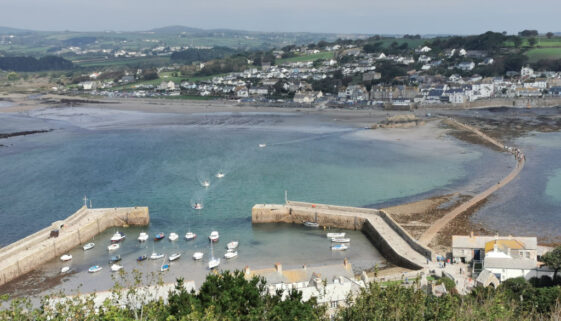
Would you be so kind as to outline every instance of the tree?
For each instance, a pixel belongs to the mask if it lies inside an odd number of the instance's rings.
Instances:
[[[536,30],[530,30],[526,29],[518,33],[519,36],[526,37],[533,37],[538,36],[538,31]]]
[[[550,39],[555,35],[551,32],[547,32],[546,35],[547,38]]]
[[[515,47],[516,48],[520,48],[520,47],[522,44],[522,38],[515,36],[514,35],[512,39]]]
[[[542,256],[542,260],[546,265],[554,270],[554,274],[553,279],[555,283],[558,271],[561,269],[561,246],[558,247]]]
[[[537,41],[535,37],[532,37],[528,39],[528,43],[530,47],[534,47],[536,45]]]
[[[7,79],[10,81],[14,81],[18,79],[19,77],[17,73],[15,72],[10,72],[9,74],[8,72]]]

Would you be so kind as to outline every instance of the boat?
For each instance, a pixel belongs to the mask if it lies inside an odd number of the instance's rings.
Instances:
[[[168,265],[170,264],[166,264],[165,261],[165,257],[164,255],[164,259],[161,266],[160,271],[163,272],[168,271],[170,266]]]
[[[60,259],[62,261],[67,261],[72,260],[72,255],[68,254],[65,254],[61,256]]]
[[[304,222],[303,225],[307,227],[310,227],[315,228],[319,227],[319,223],[313,222],[312,222],[306,221],[308,222]]]
[[[107,247],[109,251],[111,251],[119,249],[120,245],[117,243],[113,243],[115,244],[112,244]]]
[[[225,174],[221,172],[218,172],[216,175],[217,178],[224,178],[225,176]]]
[[[195,252],[193,255],[193,259],[196,260],[201,260],[203,258],[204,254],[203,252]]]
[[[210,182],[207,180],[205,180],[201,182],[201,185],[204,187],[208,187],[210,186]]]
[[[165,256],[164,254],[160,254],[155,252],[153,252],[150,257],[151,260],[153,260],[161,258]]]
[[[147,256],[146,255],[142,255],[136,258],[138,259],[135,259],[139,262],[143,261],[147,259]]]
[[[88,270],[89,273],[93,273],[101,271],[103,269],[102,267],[98,265],[93,265],[95,266],[91,266]]]
[[[91,249],[95,247],[95,243],[88,243],[83,246],[83,250],[86,251]]]
[[[111,266],[111,270],[112,272],[116,272],[122,269],[123,267],[123,266],[118,264],[114,264],[112,265]]]
[[[174,241],[178,239],[178,234],[173,232],[169,234],[169,239],[170,241]]]
[[[159,232],[161,233],[156,234],[154,238],[155,241],[158,241],[164,238],[165,238],[165,234],[163,232]]]
[[[335,251],[343,251],[348,249],[348,246],[344,244],[338,244],[331,246],[331,249]]]
[[[110,263],[114,263],[120,261],[122,260],[120,259],[122,259],[120,255],[113,255],[115,256],[111,256],[110,261]]]
[[[332,238],[331,241],[335,243],[350,243],[350,238]]]
[[[227,244],[227,249],[229,250],[233,250],[238,248],[239,244],[239,242],[237,241],[232,241]]]
[[[237,251],[233,251],[232,249],[232,251],[228,250],[225,254],[224,257],[227,259],[231,259],[238,256],[238,252]]]
[[[66,266],[62,268],[61,269],[61,273],[66,273],[70,271],[70,266]]]
[[[193,209],[195,209],[199,210],[203,209],[203,204],[201,203],[196,203],[193,205]]]
[[[139,238],[137,238],[139,242],[143,242],[148,240],[149,236],[147,233],[143,232],[141,232],[138,237]]]
[[[125,238],[127,236],[124,233],[117,231],[110,239],[112,243],[116,243],[119,242]]]
[[[187,240],[191,240],[195,239],[197,235],[195,233],[191,232],[187,232],[185,235],[185,239]]]
[[[171,261],[169,262],[174,261],[180,258],[181,257],[181,253],[174,253],[169,256],[169,261]]]
[[[210,235],[209,236],[209,240],[212,242],[217,242],[219,239],[219,232],[217,231],[212,231]]]
[[[214,256],[213,247],[213,243],[211,243],[211,258],[208,263],[208,267],[209,269],[213,269],[219,266],[220,264],[220,258],[215,258]]]
[[[267,144],[263,143],[262,143],[258,145],[260,148],[263,148],[267,146]]]
[[[346,234],[347,233],[341,232],[343,233],[327,233],[327,238],[344,238]]]

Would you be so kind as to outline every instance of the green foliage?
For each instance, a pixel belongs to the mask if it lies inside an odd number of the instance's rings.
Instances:
[[[447,277],[443,277],[443,278],[438,279],[437,284],[444,284],[445,287],[448,292],[449,292],[456,288],[454,287],[456,286],[455,282],[451,279]]]
[[[561,269],[561,246],[559,246],[542,256],[542,262],[543,262],[549,267],[555,270],[553,280],[556,281],[558,271]]]
[[[174,52],[171,56],[171,60],[177,62],[188,64],[195,62],[204,62],[233,55],[236,51],[233,49],[225,47],[215,47],[210,49],[202,49],[190,48],[184,51]]]
[[[50,70],[64,70],[73,68],[73,63],[63,58],[54,56],[48,56],[42,57],[38,59],[31,57],[13,56],[15,57],[0,57],[0,69],[4,70],[17,71],[23,71],[28,72]]]

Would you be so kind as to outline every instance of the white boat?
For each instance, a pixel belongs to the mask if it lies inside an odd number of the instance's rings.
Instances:
[[[203,204],[201,203],[196,203],[193,205],[193,209],[199,210],[203,209]]]
[[[66,273],[70,271],[70,266],[66,266],[61,269],[61,273]]]
[[[208,267],[209,269],[213,269],[219,266],[220,264],[220,258],[212,258],[208,263]]]
[[[115,264],[111,265],[111,271],[116,272],[122,269],[123,267],[123,266],[118,264]]]
[[[349,238],[332,238],[331,241],[335,243],[350,243],[351,239]]]
[[[109,251],[111,251],[119,249],[120,245],[117,243],[113,243],[115,244],[112,244],[107,247]]]
[[[308,222],[304,222],[303,225],[307,227],[311,227],[315,228],[319,227],[319,223],[313,222],[312,222],[306,221]]]
[[[91,243],[88,243],[83,246],[83,250],[86,251],[91,249],[95,247],[95,243],[89,242]]]
[[[260,148],[263,148],[267,146],[267,144],[263,143],[262,143],[258,145]]]
[[[125,234],[118,231],[110,238],[111,242],[115,243],[119,242],[125,238],[126,236]]]
[[[201,260],[203,258],[204,254],[203,252],[195,252],[193,255],[193,259],[196,260]]]
[[[212,242],[217,242],[219,239],[219,232],[217,231],[212,231],[210,235],[209,236],[209,240]]]
[[[185,235],[185,239],[187,240],[191,240],[195,239],[197,235],[195,233],[191,232],[187,232]]]
[[[154,260],[156,259],[163,258],[164,256],[164,254],[160,254],[155,252],[153,252],[150,257],[150,259]]]
[[[180,258],[181,257],[181,253],[174,253],[169,256],[169,261],[171,261],[169,262],[174,261]]]
[[[170,264],[166,264],[165,261],[165,255],[160,269],[161,273],[162,272],[168,271],[170,266],[168,265]]]
[[[72,255],[68,254],[65,254],[61,256],[60,259],[62,261],[67,261],[72,260]]]
[[[227,251],[224,256],[227,259],[231,259],[238,256],[238,252],[236,251]]]
[[[227,249],[229,250],[233,250],[237,248],[238,248],[239,244],[239,242],[237,241],[232,241],[227,244]]]
[[[207,180],[205,180],[201,182],[201,186],[205,187],[209,187],[210,186],[210,182]]]
[[[147,233],[143,232],[141,232],[138,237],[139,238],[137,238],[139,242],[143,242],[148,240],[149,236]]]
[[[327,238],[344,238],[346,234],[347,233],[342,232],[340,233],[327,233]]]
[[[169,239],[170,241],[174,241],[178,239],[178,234],[173,232],[169,234]]]
[[[343,251],[348,249],[348,246],[344,244],[338,244],[331,246],[331,249],[335,251]]]
[[[93,273],[101,271],[103,269],[102,267],[98,265],[93,265],[95,266],[91,266],[88,270],[89,273]]]
[[[225,174],[221,172],[218,172],[216,175],[217,178],[224,178],[225,176]]]

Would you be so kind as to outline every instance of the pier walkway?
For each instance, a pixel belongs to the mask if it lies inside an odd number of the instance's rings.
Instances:
[[[91,240],[95,236],[108,228],[133,225],[146,225],[150,222],[148,207],[110,208],[91,209],[84,206],[64,220],[54,222],[50,226],[0,249],[0,286],[35,269],[44,263],[63,254],[72,249]],[[51,236],[52,230],[58,230],[58,237]]]

